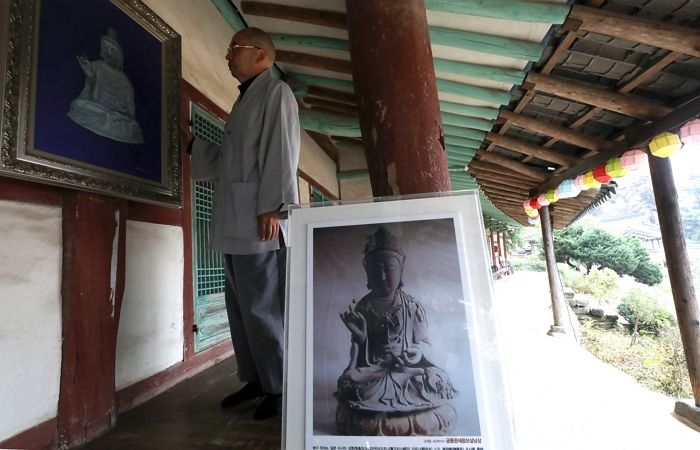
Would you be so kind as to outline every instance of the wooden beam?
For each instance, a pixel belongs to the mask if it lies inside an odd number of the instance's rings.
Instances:
[[[440,92],[463,96],[489,103],[492,103],[500,105],[507,105],[510,101],[510,93],[501,90],[471,85],[466,83],[442,79],[436,79],[437,85],[437,90]]]
[[[347,22],[346,15],[342,13],[305,8],[269,3],[243,0],[241,3],[241,8],[244,14],[267,17],[298,22],[340,29],[347,29]]]
[[[474,171],[472,168],[470,171],[478,180],[483,181],[494,183],[511,187],[515,189],[521,189],[524,191],[528,191],[534,187],[534,183],[512,178],[502,175],[501,176],[493,174],[489,172]]]
[[[442,112],[452,113],[454,114],[472,117],[482,118],[488,120],[495,120],[498,114],[498,109],[489,107],[475,106],[446,101],[440,101],[440,108]]]
[[[307,130],[306,132],[327,155],[335,162],[337,167],[339,160],[338,149],[329,136],[312,131]]]
[[[533,145],[518,139],[493,133],[487,133],[485,139],[499,146],[527,155],[564,166],[571,166],[575,164],[579,161],[577,158],[568,156],[536,145]]]
[[[312,86],[308,86],[308,95],[329,99],[337,102],[341,102],[353,106],[357,107],[356,96],[352,93],[350,93],[330,88],[311,85]]]
[[[434,69],[438,71],[485,79],[513,84],[521,84],[525,76],[524,71],[513,69],[469,63],[461,61],[457,61],[440,58],[434,58]]]
[[[485,138],[486,133],[482,131],[459,127],[448,125],[443,125],[444,134],[447,136],[458,137],[465,138],[473,140],[481,141]]]
[[[286,63],[323,70],[347,74],[352,74],[351,64],[350,61],[322,56],[283,50],[276,50],[276,62]]]
[[[459,115],[448,113],[442,112],[441,116],[443,124],[455,126],[475,129],[483,131],[490,131],[492,127],[492,122],[487,120],[475,118],[467,117]]]
[[[298,35],[282,33],[270,33],[269,35],[276,47],[281,45],[286,46],[295,46],[328,49],[345,51],[349,51],[349,42],[345,39],[338,39],[319,36]]]
[[[524,181],[533,182],[536,181],[527,176],[510,170],[501,166],[477,160],[473,160],[469,167],[475,169],[494,173],[498,175],[506,175],[520,179]]]
[[[668,114],[672,109],[630,96],[609,91],[577,82],[531,72],[527,77],[527,81],[535,84],[535,89],[552,95],[569,99],[578,102],[599,107],[625,115],[645,120],[653,120]]]
[[[346,104],[320,98],[309,96],[303,98],[304,103],[313,107],[316,108],[354,117],[358,116],[357,108]]]
[[[529,61],[538,61],[544,48],[537,44],[525,41],[468,31],[433,26],[429,28],[430,39],[432,45],[438,45],[507,57]]]
[[[360,126],[357,117],[353,117],[310,109],[302,109],[299,110],[299,117],[301,128],[307,130],[315,131],[322,134],[351,137],[361,137]]]
[[[582,22],[581,29],[588,31],[670,50],[696,57],[700,57],[700,30],[692,28],[630,16],[625,14],[578,5],[574,5],[569,17]]]
[[[575,40],[579,37],[579,31],[570,31],[564,36],[550,57],[542,68],[540,72],[544,74],[549,74],[563,58],[566,53]]]
[[[520,114],[515,113],[505,109],[500,112],[500,117],[517,126],[570,143],[583,148],[597,152],[611,144],[611,143],[602,139],[550,123],[545,122]]]
[[[292,80],[298,81],[303,83],[310,87],[311,85],[340,90],[344,91],[348,93],[353,93],[354,89],[352,81],[348,80],[333,78],[318,76],[295,73],[288,73],[288,78]],[[305,96],[309,92],[307,91],[301,96]]]
[[[643,71],[635,77],[617,89],[617,93],[628,93],[649,79],[678,58],[681,54],[674,52],[670,52],[654,64]],[[574,130],[578,129],[595,116],[604,110],[598,107],[594,107],[587,112],[568,127]],[[562,139],[552,138],[542,145],[545,147],[550,147],[555,143]],[[584,158],[589,157],[594,153],[584,154]]]
[[[577,176],[610,159],[618,156],[629,149],[638,147],[645,143],[659,133],[678,128],[685,123],[700,115],[700,96],[694,100],[675,110],[660,119],[650,123],[634,125],[625,129],[625,139],[616,142],[610,147],[603,151],[584,160],[579,164],[550,179],[538,187],[537,192],[542,192],[555,187],[564,180]]]
[[[476,155],[480,160],[503,166],[516,172],[524,174],[541,181],[547,180],[547,175],[544,171],[530,167],[506,157],[496,154],[492,152],[478,151]]]
[[[445,134],[444,141],[446,145],[452,145],[467,148],[474,149],[478,149],[481,145],[483,138],[479,139],[473,138],[455,137]]]
[[[543,3],[538,3],[530,1],[514,0],[425,0],[426,10],[443,12],[516,21],[541,23],[558,24],[563,22],[569,11],[569,7],[563,4]]]

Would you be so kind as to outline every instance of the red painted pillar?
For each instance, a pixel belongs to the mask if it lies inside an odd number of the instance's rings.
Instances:
[[[373,192],[377,196],[447,191],[451,190],[448,170],[425,7],[423,0],[380,1],[346,0],[348,26],[354,85],[358,100],[359,116]]]
[[[116,343],[121,302],[124,291],[125,239],[126,208],[125,202],[90,193],[65,191],[63,205],[63,264],[62,287],[63,338],[61,380],[58,409],[57,424],[60,448],[67,448],[84,442],[100,434],[112,426],[116,417],[115,398],[115,365]]]

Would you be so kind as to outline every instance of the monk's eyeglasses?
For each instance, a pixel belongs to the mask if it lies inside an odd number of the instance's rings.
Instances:
[[[228,52],[233,53],[234,53],[239,49],[243,48],[258,49],[262,49],[261,47],[249,45],[242,45],[233,43],[231,44],[230,44],[228,48]]]

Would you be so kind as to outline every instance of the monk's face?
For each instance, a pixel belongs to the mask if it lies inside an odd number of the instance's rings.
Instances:
[[[387,297],[394,293],[398,287],[401,281],[403,266],[398,254],[394,252],[382,250],[371,254],[365,261],[365,267],[368,279],[368,283],[371,290],[380,297]]]
[[[265,68],[260,65],[264,62],[265,58],[264,50],[256,46],[243,30],[232,37],[226,56],[230,72],[238,81],[242,83],[260,73]]]

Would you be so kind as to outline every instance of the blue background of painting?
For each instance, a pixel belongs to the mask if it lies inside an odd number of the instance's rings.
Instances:
[[[41,151],[80,162],[97,166],[161,183],[161,43],[131,18],[107,0],[52,0],[41,2],[37,73],[34,147]],[[102,137],[73,122],[67,115],[71,101],[81,92],[84,84],[84,77],[75,55],[86,54],[89,60],[100,59],[100,36],[105,35],[109,26],[117,31],[117,38],[124,52],[123,69],[133,86],[135,96],[136,118],[143,131],[145,144],[129,144]]]

